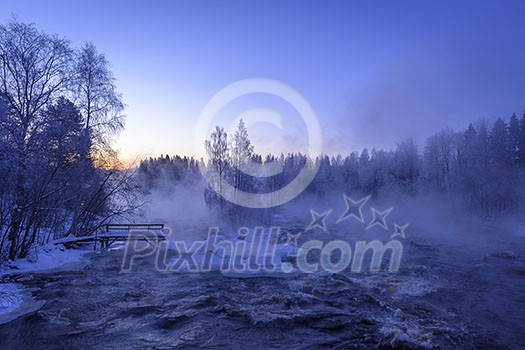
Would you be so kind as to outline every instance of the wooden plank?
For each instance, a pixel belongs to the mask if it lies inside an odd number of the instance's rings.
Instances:
[[[138,236],[156,237],[160,237],[165,238],[166,236],[163,232],[159,231],[123,231],[125,232],[119,231],[108,231],[110,232],[106,232],[98,234],[97,237],[122,237],[126,238],[130,237],[132,238]]]
[[[53,241],[54,245],[61,244],[65,245],[69,244],[91,242],[99,242],[106,243],[110,240],[118,241],[135,240],[142,240],[146,241],[155,240],[165,240],[167,235],[163,232],[164,224],[110,224],[106,226],[106,232],[99,233],[94,235],[74,237],[67,237]]]
[[[151,231],[153,230],[160,231],[164,229],[164,224],[107,224],[105,226],[106,228],[106,232],[113,231],[129,231],[140,230]]]
[[[84,242],[93,241],[95,238],[94,234],[90,236],[68,237],[67,237],[60,239],[54,240],[53,242],[55,245],[58,244],[74,243],[79,242]]]

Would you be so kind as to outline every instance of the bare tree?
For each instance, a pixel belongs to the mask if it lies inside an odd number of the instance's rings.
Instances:
[[[420,160],[417,147],[412,139],[409,139],[402,142],[398,143],[394,155],[394,174],[397,179],[407,186],[407,191],[414,191],[413,187],[419,175],[420,167]]]
[[[92,141],[88,148],[94,158],[103,166],[107,166],[108,157],[113,159],[115,155],[110,144],[111,137],[123,129],[124,117],[121,113],[124,108],[121,95],[117,91],[115,84],[115,79],[109,67],[109,63],[103,54],[98,52],[95,46],[91,43],[86,43],[76,54],[76,61],[74,69],[74,89],[75,99],[85,120],[85,128]]]
[[[12,168],[15,172],[15,203],[12,210],[8,238],[11,243],[9,257],[14,260],[17,252],[18,240],[22,221],[25,211],[29,210],[30,200],[27,195],[27,164],[26,159],[30,159],[32,147],[32,136],[41,123],[40,112],[46,105],[57,99],[66,88],[69,82],[68,76],[71,51],[69,44],[66,40],[40,32],[34,26],[18,22],[14,20],[5,26],[0,26],[0,97],[7,102],[9,110],[8,116],[3,121],[3,126],[10,135],[14,145],[14,151]]]
[[[220,206],[222,207],[224,202],[223,183],[225,174],[229,164],[228,143],[227,134],[222,127],[216,126],[215,131],[212,132],[210,139],[205,141],[205,147],[212,167],[208,173],[209,181],[212,181],[219,190],[220,202]]]
[[[7,250],[9,259],[24,258],[35,241],[44,242],[42,227],[50,228],[57,236],[66,233],[89,234],[104,222],[120,217],[128,217],[142,206],[141,189],[137,186],[132,171],[122,169],[115,152],[111,147],[112,136],[122,129],[122,114],[123,104],[114,84],[114,78],[103,55],[97,52],[92,44],[86,45],[75,55],[66,40],[40,32],[34,26],[14,21],[0,28],[0,174],[5,181],[0,187],[0,255]],[[63,96],[76,99],[77,105]]]

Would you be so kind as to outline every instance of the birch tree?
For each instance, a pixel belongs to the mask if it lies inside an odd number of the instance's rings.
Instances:
[[[94,158],[103,166],[115,155],[111,147],[112,136],[118,133],[123,129],[124,121],[124,116],[121,114],[124,108],[121,95],[117,91],[114,77],[109,67],[109,63],[103,54],[98,52],[95,46],[91,43],[86,43],[76,54],[76,61],[74,69],[73,84],[76,102],[80,109],[85,121],[85,130],[90,136],[91,143],[88,148]]]
[[[213,182],[214,191],[218,189],[219,201],[221,208],[223,207],[224,201],[223,183],[229,163],[228,144],[227,134],[222,127],[216,126],[215,130],[210,134],[210,139],[205,141],[205,148],[210,161],[211,170],[207,174],[211,177],[207,180]],[[213,199],[213,196],[209,197]]]

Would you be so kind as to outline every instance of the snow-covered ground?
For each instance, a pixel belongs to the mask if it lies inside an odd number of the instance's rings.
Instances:
[[[31,258],[29,259],[21,259],[14,261],[10,261],[6,264],[0,265],[0,277],[1,277],[7,274],[17,273],[38,272],[47,272],[65,268],[74,267],[83,262],[83,256],[87,253],[94,251],[87,247],[84,249],[67,249],[60,245],[54,245],[52,242],[37,248],[36,251],[29,254]]]
[[[6,275],[12,274],[31,273],[35,272],[40,273],[53,272],[77,268],[85,266],[89,261],[83,256],[93,250],[91,249],[67,249],[60,245],[56,245],[51,243],[37,248],[30,255],[30,259],[22,259],[5,263],[0,266],[0,280]],[[31,294],[31,290],[25,289],[20,285],[8,282],[4,283],[0,283],[0,324],[8,322],[24,314],[37,310],[43,306],[44,301],[35,301]]]

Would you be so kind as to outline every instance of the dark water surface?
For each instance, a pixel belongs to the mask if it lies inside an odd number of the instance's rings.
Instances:
[[[32,293],[37,300],[46,300],[46,304],[38,311],[0,326],[0,348],[6,349],[161,349],[206,347],[211,348],[255,348],[418,349],[525,349],[525,269],[524,238],[514,237],[511,242],[500,235],[496,240],[491,232],[485,232],[482,239],[466,237],[451,244],[435,241],[406,239],[401,271],[397,274],[380,273],[376,274],[303,274],[288,278],[273,278],[263,277],[243,279],[222,276],[219,272],[197,274],[183,273],[163,274],[155,271],[153,257],[137,263],[132,273],[120,273],[123,250],[94,254],[91,264],[82,270],[47,274],[31,274],[3,277],[9,281],[40,289]]]

